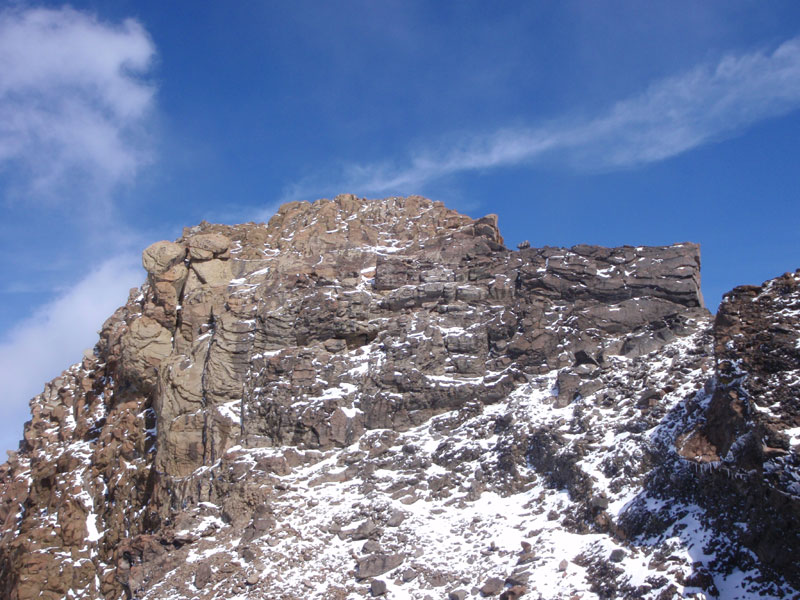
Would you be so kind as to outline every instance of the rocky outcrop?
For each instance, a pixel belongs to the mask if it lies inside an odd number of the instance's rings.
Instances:
[[[33,402],[23,444],[0,471],[1,499],[0,585],[6,598],[215,598],[232,597],[335,598],[402,593],[411,598],[480,594],[511,598],[526,596],[668,597],[668,591],[723,584],[737,561],[720,552],[702,562],[706,579],[674,545],[689,545],[692,535],[717,535],[721,550],[738,541],[711,511],[695,515],[694,528],[675,529],[682,516],[669,512],[659,530],[638,507],[651,507],[657,493],[673,495],[675,511],[699,500],[686,491],[703,471],[692,466],[725,450],[719,426],[731,445],[757,424],[736,420],[722,373],[738,351],[720,315],[714,330],[700,294],[699,247],[686,243],[663,247],[505,248],[494,215],[475,220],[419,196],[372,201],[345,195],[331,200],[283,205],[269,223],[188,227],[177,242],[156,242],[142,253],[148,281],[104,325],[94,353],[53,382]],[[785,425],[771,446],[796,456]],[[764,570],[765,581],[781,586],[781,564]],[[625,575],[652,563],[646,582]],[[678,557],[669,569],[657,561],[668,552]]]
[[[779,571],[796,587],[800,587],[800,579],[793,558],[800,550],[800,457],[797,452],[800,439],[800,271],[785,274],[762,285],[738,287],[724,297],[714,323],[715,374],[702,404],[702,419],[678,440],[680,454],[700,464],[704,483],[698,500],[718,511],[719,527],[753,551],[761,563]]]

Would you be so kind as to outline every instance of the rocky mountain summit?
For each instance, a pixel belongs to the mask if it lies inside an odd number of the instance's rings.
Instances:
[[[97,346],[34,397],[20,447],[0,469],[0,590],[7,599],[352,599],[378,596],[396,599],[783,598],[800,597],[800,400],[800,272],[728,293],[715,319],[702,305],[699,246],[687,243],[664,247],[505,248],[494,215],[475,220],[420,197],[367,200],[344,194],[332,200],[284,204],[268,223],[229,226],[201,223],[174,242],[156,242],[142,253],[148,280],[103,325]]]

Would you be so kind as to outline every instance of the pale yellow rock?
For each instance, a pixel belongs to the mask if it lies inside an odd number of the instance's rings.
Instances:
[[[218,233],[209,233],[205,234],[199,234],[191,237],[186,241],[188,248],[190,257],[194,260],[209,260],[215,257],[225,259],[229,257],[230,239],[223,235]]]
[[[200,248],[190,247],[188,249],[190,259],[194,261],[200,261],[209,260],[215,257],[212,251]]]
[[[150,317],[142,316],[132,322],[121,340],[122,349],[121,354],[125,374],[131,383],[143,390],[148,390],[153,388],[156,382],[157,370],[162,360],[172,353],[172,333]]]
[[[227,285],[233,279],[230,265],[228,261],[217,259],[200,262],[193,262],[190,267],[196,274],[201,283],[214,286],[219,285]]]
[[[202,284],[195,273],[190,270],[189,280],[187,282],[182,304],[181,323],[176,337],[175,352],[188,354],[195,341],[209,329],[212,319],[212,308],[221,306],[224,302],[224,288],[212,288]]]
[[[154,401],[154,408],[167,424],[179,415],[199,410],[203,405],[202,386],[202,377],[206,343],[203,348],[198,350],[198,356],[173,355],[163,362],[160,369],[159,386],[159,393]]]
[[[156,293],[156,297],[160,303],[174,310],[179,302],[180,297],[182,292],[189,272],[186,266],[182,262],[174,265],[164,272],[158,275],[151,275],[152,282]]]
[[[167,241],[159,241],[151,245],[143,251],[142,258],[142,262],[143,266],[148,273],[155,276],[161,275],[175,265],[184,260],[186,253],[186,248],[179,244]]]
[[[230,313],[222,313],[216,320],[215,330],[213,340],[206,363],[207,374],[208,398],[209,403],[222,402],[241,397],[244,375],[247,370],[249,361],[247,352],[250,346],[254,329],[254,324],[242,320]]]
[[[189,247],[208,250],[217,255],[221,254],[228,250],[230,246],[230,240],[224,235],[217,233],[210,233],[208,234],[199,234],[191,238],[188,243]]]
[[[163,432],[159,431],[159,451],[156,458],[160,470],[167,475],[175,477],[185,477],[203,465],[205,450],[203,442],[203,433],[205,421],[202,409],[196,412],[180,415],[166,425]]]

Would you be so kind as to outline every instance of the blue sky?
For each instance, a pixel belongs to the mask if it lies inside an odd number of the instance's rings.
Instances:
[[[280,202],[352,192],[369,197],[420,193],[474,216],[497,212],[509,248],[526,239],[534,245],[701,243],[704,293],[711,311],[730,287],[764,280],[800,266],[800,151],[800,4],[791,1],[659,2],[184,2],[106,1],[54,3],[6,2],[0,9],[0,247],[0,377],[4,390],[0,444],[15,448],[30,397],[93,344],[100,324],[144,277],[139,262],[140,249],[159,239],[173,239],[199,220],[234,222],[266,220]]]

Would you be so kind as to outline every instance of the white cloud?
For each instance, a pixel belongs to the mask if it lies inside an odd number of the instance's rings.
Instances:
[[[106,318],[127,300],[129,289],[143,283],[145,275],[138,254],[109,258],[61,296],[37,309],[33,315],[10,330],[0,342],[0,386],[3,390],[4,401],[0,404],[0,449],[16,449],[18,442],[22,437],[23,423],[30,418],[27,401],[42,391],[44,383],[59,375],[68,366],[81,360],[83,351],[94,346],[97,341],[97,332]]]
[[[129,19],[118,25],[105,23],[86,13],[66,7],[59,9],[6,9],[0,13],[0,168],[19,189],[21,197],[62,198],[68,189],[70,198],[105,199],[115,185],[130,180],[151,158],[145,127],[154,103],[154,87],[144,79],[154,59],[155,49],[151,39],[139,23]]]
[[[525,129],[506,129],[483,135],[468,136],[449,144],[416,152],[404,164],[374,163],[345,166],[334,183],[312,178],[289,187],[284,195],[286,199],[304,198],[316,194],[350,191],[361,194],[391,194],[418,193],[425,184],[456,173],[547,161],[565,165],[580,171],[603,171],[628,168],[666,159],[708,143],[733,136],[760,120],[784,115],[800,107],[800,38],[793,38],[771,52],[760,51],[723,57],[717,64],[702,65],[682,74],[656,82],[639,95],[619,102],[594,118],[579,120],[564,119]]]
[[[122,251],[141,236],[115,221],[112,208],[119,184],[131,183],[142,168],[154,160],[149,136],[155,109],[155,86],[147,79],[155,57],[155,46],[144,28],[131,18],[114,24],[69,7],[57,9],[18,7],[0,9],[0,190],[17,201],[31,204],[25,217],[39,219],[42,205],[64,209],[57,213],[68,219],[73,213],[84,226],[63,227],[62,239],[43,238],[42,243],[57,243],[53,261],[62,253],[70,258],[63,263],[69,267],[98,252],[124,252],[105,261],[75,285],[39,307],[31,308],[31,316],[2,334],[0,341],[0,383],[2,390],[0,441],[6,448],[15,448],[22,433],[22,423],[29,417],[27,401],[42,390],[42,385],[81,358],[83,349],[94,347],[101,322],[126,300],[129,288],[140,284],[144,278],[137,254]]]

